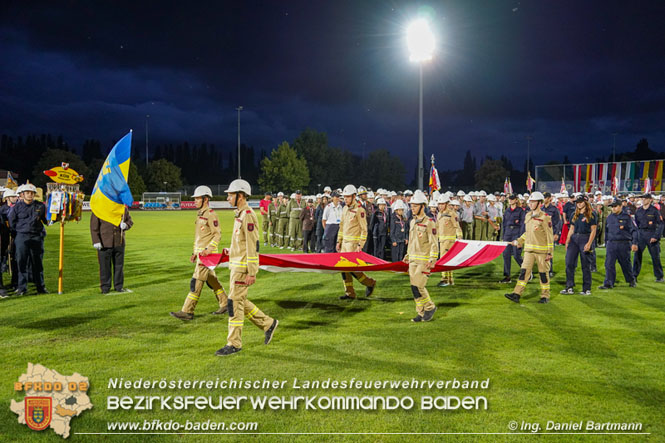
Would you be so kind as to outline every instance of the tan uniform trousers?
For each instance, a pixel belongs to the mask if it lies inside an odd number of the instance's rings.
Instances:
[[[197,259],[195,271],[190,282],[190,291],[185,300],[182,311],[186,313],[193,314],[200,297],[200,296],[204,283],[207,283],[214,292],[221,309],[227,306],[227,296],[221,284],[217,278],[215,272],[202,265],[198,259]]]
[[[227,345],[233,346],[237,348],[242,348],[242,331],[245,317],[264,332],[268,330],[273,323],[274,319],[266,315],[256,306],[252,302],[247,299],[248,287],[245,283],[247,277],[247,273],[242,273],[232,270],[230,277],[230,288],[228,308],[229,320],[227,341]]]
[[[520,272],[519,278],[514,290],[514,293],[521,295],[524,291],[529,278],[531,276],[534,263],[536,263],[538,268],[541,292],[541,297],[548,298],[550,297],[550,284],[549,275],[550,263],[546,259],[546,253],[525,252],[523,261]]]
[[[416,306],[416,311],[419,316],[423,316],[425,311],[430,311],[436,308],[430,297],[426,287],[427,282],[431,271],[427,268],[427,264],[415,263],[409,263],[409,272],[411,288]]]
[[[455,240],[447,240],[445,241],[439,242],[440,257],[442,257],[451,249],[455,242]],[[449,283],[450,285],[454,285],[453,271],[446,271],[441,273],[441,281]]]
[[[288,231],[289,219],[287,218],[279,218],[279,222],[278,226],[277,233],[278,246],[283,247],[288,247],[289,245]]]
[[[269,228],[270,236],[270,244],[272,245],[276,245],[278,244],[277,239],[277,227],[279,219],[279,218],[272,216],[274,217],[270,217],[270,221],[271,223]]]
[[[361,272],[343,272],[341,273],[344,284],[345,294],[350,297],[356,298],[356,294],[353,285],[353,278],[355,278],[362,284],[368,287],[372,287],[376,284],[375,280],[367,276]],[[343,241],[342,243],[340,252],[356,252],[359,242],[349,242]]]

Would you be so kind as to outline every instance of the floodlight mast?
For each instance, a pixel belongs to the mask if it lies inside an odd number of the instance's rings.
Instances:
[[[432,59],[435,46],[435,39],[428,22],[425,18],[419,18],[410,23],[407,28],[406,33],[407,44],[410,55],[410,61],[415,62],[419,64],[419,133],[418,166],[418,173],[417,184],[419,189],[424,190],[423,145],[423,63]]]

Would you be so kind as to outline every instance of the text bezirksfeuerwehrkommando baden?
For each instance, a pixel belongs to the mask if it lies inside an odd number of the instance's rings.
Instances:
[[[236,378],[207,380],[160,380],[111,378],[107,386],[109,390],[216,390],[241,391],[237,394],[228,392],[223,395],[176,395],[120,395],[108,395],[106,405],[108,410],[181,410],[196,409],[237,410],[246,405],[254,409],[291,410],[299,409],[316,410],[409,410],[415,408],[423,410],[487,410],[488,402],[485,396],[465,396],[429,394],[428,390],[485,390],[489,388],[489,380],[419,380],[414,378],[402,380],[359,380],[354,378],[342,380],[329,379],[317,380],[302,380],[295,378],[289,380],[251,379]],[[358,390],[408,390],[409,395],[416,390],[421,395],[418,399],[408,395],[377,395],[373,393],[361,394]],[[354,390],[354,395],[342,395],[338,393],[310,395],[294,395],[293,390],[324,391]],[[290,389],[289,395],[261,395],[260,390],[277,390]]]

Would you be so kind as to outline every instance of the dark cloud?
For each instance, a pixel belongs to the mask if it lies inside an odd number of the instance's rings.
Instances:
[[[75,143],[94,137],[110,143],[130,127],[142,138],[147,114],[154,142],[206,141],[229,147],[235,143],[236,107],[242,104],[242,140],[268,151],[283,140],[291,140],[306,126],[328,132],[331,143],[358,153],[385,147],[404,159],[411,171],[417,140],[418,69],[408,62],[403,37],[404,25],[421,7],[409,1],[181,2],[67,2],[8,2],[0,15],[0,49],[7,63],[0,65],[0,124],[5,132],[18,135],[36,131],[63,134]],[[466,1],[432,2],[428,7],[438,34],[439,50],[432,63],[424,67],[425,113],[425,146],[452,167],[460,165],[467,148],[477,156],[508,154],[518,166],[525,161],[526,135],[533,134],[532,150],[535,161],[559,160],[565,155],[576,161],[608,154],[615,131],[619,150],[631,149],[640,137],[647,137],[655,150],[665,150],[663,129],[665,48],[661,24],[665,6],[661,1],[623,2],[577,2],[565,0],[497,2]]]

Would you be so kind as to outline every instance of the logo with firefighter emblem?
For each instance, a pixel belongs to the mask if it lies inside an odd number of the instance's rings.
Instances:
[[[24,397],[26,416],[26,423],[29,428],[38,431],[48,428],[52,418],[52,397]]]

